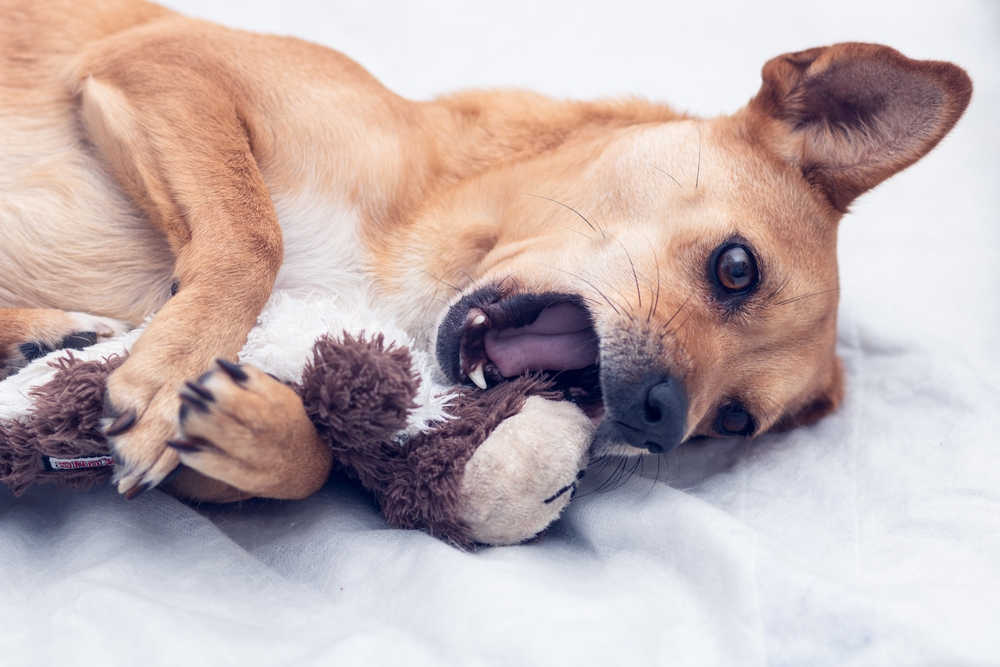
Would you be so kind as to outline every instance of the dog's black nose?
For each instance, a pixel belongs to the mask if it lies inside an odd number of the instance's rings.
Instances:
[[[631,445],[655,453],[667,452],[679,444],[685,432],[688,402],[685,388],[679,380],[666,374],[652,374],[641,381],[627,384],[622,383],[605,393],[606,408],[608,413],[604,428],[606,436],[614,437]],[[614,428],[615,434],[607,433],[608,428]]]

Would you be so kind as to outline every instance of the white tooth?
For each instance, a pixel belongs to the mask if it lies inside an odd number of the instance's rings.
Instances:
[[[487,385],[484,373],[484,365],[481,363],[469,372],[468,377],[477,387],[483,390],[487,389]]]
[[[480,326],[485,323],[487,318],[485,314],[478,314],[472,321],[473,326]]]

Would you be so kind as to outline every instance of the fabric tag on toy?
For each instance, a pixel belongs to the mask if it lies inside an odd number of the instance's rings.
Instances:
[[[47,470],[59,471],[72,470],[107,467],[113,466],[114,462],[111,456],[97,456],[93,457],[69,458],[46,457],[42,457]]]

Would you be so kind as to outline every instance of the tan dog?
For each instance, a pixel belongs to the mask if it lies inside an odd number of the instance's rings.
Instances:
[[[219,357],[234,358],[273,290],[366,290],[423,344],[435,347],[442,370],[455,382],[493,383],[529,370],[552,370],[601,423],[593,453],[664,451],[695,435],[751,435],[813,421],[836,407],[843,390],[836,352],[837,222],[855,197],[922,157],[950,130],[969,102],[972,83],[961,69],[948,63],[910,60],[886,46],[843,44],[779,56],[764,65],[761,91],[734,115],[702,121],[644,101],[565,102],[523,92],[474,92],[418,103],[401,99],[340,53],[297,40],[230,30],[134,0],[95,2],[0,0],[0,363],[12,370],[47,349],[114,334],[157,313],[108,387],[109,435],[119,460],[118,489],[129,495],[159,483],[182,461],[188,465],[171,482],[177,494],[220,501],[256,495],[303,497],[321,485],[329,460],[294,394],[252,368],[242,388],[216,373],[210,390],[219,405],[251,427],[236,431],[213,419],[178,420],[179,392]],[[177,443],[193,437],[217,444],[211,460],[187,458]]]

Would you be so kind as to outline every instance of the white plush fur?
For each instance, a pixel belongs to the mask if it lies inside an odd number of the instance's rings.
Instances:
[[[406,431],[409,435],[423,428],[430,422],[447,418],[445,409],[449,399],[449,387],[439,381],[439,373],[432,355],[425,350],[417,348],[409,336],[386,316],[377,312],[362,298],[347,299],[322,293],[312,293],[301,286],[298,290],[276,290],[265,307],[240,354],[240,361],[252,364],[286,381],[298,381],[315,341],[324,334],[339,336],[345,331],[353,335],[381,333],[387,344],[410,347],[414,371],[419,375],[421,382],[416,401],[418,407],[411,412]],[[143,326],[122,335],[80,351],[58,350],[34,361],[19,372],[0,383],[0,420],[25,415],[31,406],[28,391],[50,380],[56,371],[49,364],[56,359],[70,354],[86,360],[98,359],[128,350],[141,334]]]

